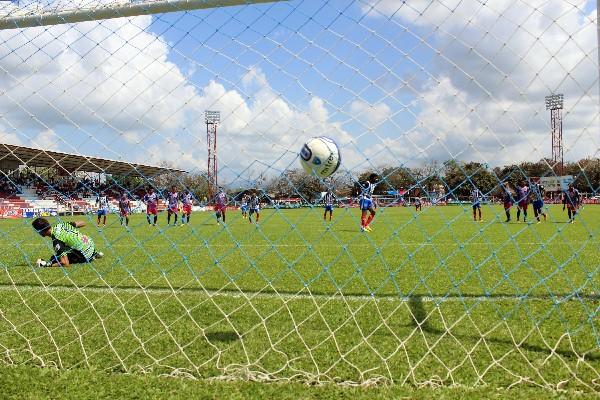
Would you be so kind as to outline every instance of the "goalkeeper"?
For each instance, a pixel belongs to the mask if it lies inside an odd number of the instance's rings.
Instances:
[[[47,261],[38,258],[36,265],[39,267],[65,267],[74,264],[90,262],[97,258],[101,258],[104,254],[96,251],[93,240],[89,237],[81,233],[78,228],[82,227],[86,224],[80,221],[72,222],[62,222],[52,226],[45,218],[37,218],[32,223],[33,228],[43,237],[51,237],[55,254]]]

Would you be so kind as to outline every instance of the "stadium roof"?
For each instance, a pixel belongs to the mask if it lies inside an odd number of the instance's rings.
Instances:
[[[30,167],[53,167],[70,173],[78,171],[103,173],[112,174],[123,174],[133,176],[151,176],[158,175],[169,172],[185,172],[185,171],[177,169],[139,164],[121,161],[64,153],[56,151],[45,150],[8,144],[0,144],[0,162],[16,163]]]

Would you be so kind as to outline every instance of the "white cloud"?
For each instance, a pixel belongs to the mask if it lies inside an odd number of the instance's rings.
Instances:
[[[523,1],[501,0],[490,2],[447,0],[418,0],[402,3],[391,0],[373,0],[363,4],[362,10],[370,16],[388,16],[400,27],[406,27],[418,39],[423,38],[435,55],[423,73],[431,76],[424,85],[415,89],[419,93],[414,106],[418,122],[410,137],[426,159],[443,159],[452,157],[485,161],[495,164],[539,159],[550,156],[549,114],[544,108],[544,97],[552,92],[565,93],[564,126],[565,157],[572,160],[587,156],[599,156],[597,36],[594,11],[586,16],[584,12],[586,1]],[[400,154],[406,153],[406,143],[403,138],[392,143]]]

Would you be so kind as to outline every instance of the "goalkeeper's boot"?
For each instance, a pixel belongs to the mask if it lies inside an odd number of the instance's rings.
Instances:
[[[41,259],[37,259],[36,262],[36,266],[39,267],[50,267],[51,265],[50,263],[46,261]]]

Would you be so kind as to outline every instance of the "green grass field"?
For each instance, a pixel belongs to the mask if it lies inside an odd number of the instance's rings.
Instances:
[[[195,213],[191,226],[165,227],[167,215],[159,215],[159,227],[148,226],[143,215],[133,216],[129,232],[111,214],[107,228],[96,229],[92,216],[81,217],[90,223],[82,230],[93,238],[106,258],[67,269],[37,269],[32,266],[38,257],[47,258],[51,252],[50,241],[35,235],[27,220],[1,220],[0,342],[4,365],[58,367],[62,374],[82,374],[92,370],[119,379],[123,372],[145,374],[138,386],[164,375],[211,379],[244,379],[281,382],[389,384],[393,387],[449,386],[507,388],[513,385],[591,391],[600,389],[600,339],[598,319],[600,284],[600,207],[586,206],[576,224],[568,224],[560,206],[550,206],[548,222],[537,224],[504,224],[502,207],[484,206],[484,222],[472,222],[469,207],[429,207],[416,215],[411,208],[381,209],[370,233],[359,233],[357,209],[336,209],[333,223],[323,223],[321,209],[263,210],[260,226],[251,225],[236,212],[229,212],[227,227],[216,225],[212,213]],[[298,385],[285,385],[281,391],[294,394]]]

